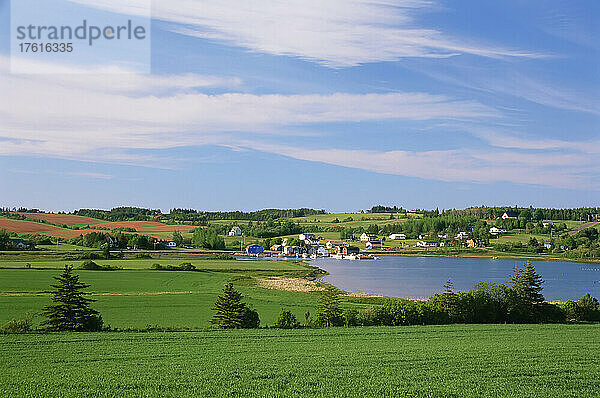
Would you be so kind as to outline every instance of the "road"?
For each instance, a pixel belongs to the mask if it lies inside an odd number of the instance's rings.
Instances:
[[[568,232],[570,236],[571,235],[574,235],[581,231],[582,230],[593,226],[600,223],[600,221],[596,221],[594,222],[590,222],[582,225],[573,230]]]

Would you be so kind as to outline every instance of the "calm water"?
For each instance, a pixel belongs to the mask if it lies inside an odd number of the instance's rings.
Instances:
[[[325,258],[313,260],[309,263],[331,273],[323,280],[347,291],[369,293],[395,297],[416,298],[426,298],[437,292],[441,292],[441,287],[450,276],[457,290],[468,290],[479,281],[487,281],[497,283],[508,283],[507,276],[511,274],[515,265],[523,264],[523,260],[419,257],[384,256],[377,260],[358,260],[354,261]],[[577,299],[589,292],[593,297],[600,297],[600,264],[592,264],[565,262],[533,261],[537,271],[545,279],[543,294],[547,300],[565,301],[569,299]]]

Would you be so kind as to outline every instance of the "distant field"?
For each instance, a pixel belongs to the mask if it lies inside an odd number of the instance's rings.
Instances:
[[[104,221],[102,220],[80,216],[74,215],[58,214],[36,213],[16,213],[24,216],[30,220],[41,220],[56,224],[63,225],[61,224],[70,225],[80,225],[100,223]]]
[[[0,229],[4,229],[9,232],[22,233],[36,233],[52,231],[59,230],[56,226],[29,221],[0,218]]]
[[[188,333],[124,333],[17,335],[0,336],[0,389],[20,397],[268,397],[506,397],[597,397],[600,390],[600,327],[596,325],[448,325],[439,326],[344,328],[283,331],[279,330],[215,331]]]

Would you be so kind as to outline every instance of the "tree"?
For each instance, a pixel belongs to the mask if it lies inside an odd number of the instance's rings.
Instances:
[[[88,305],[96,300],[87,298],[84,290],[90,286],[79,281],[79,276],[72,273],[73,267],[67,264],[62,274],[54,278],[59,282],[55,285],[51,285],[55,290],[52,294],[52,300],[55,304],[44,307],[42,313],[47,319],[41,324],[51,331],[98,331],[102,329],[103,322],[100,314]]]
[[[444,310],[451,318],[454,314],[457,306],[458,299],[458,295],[454,291],[454,286],[450,278],[449,278],[443,286],[444,290],[441,296],[441,300],[442,306]]]
[[[211,322],[221,328],[226,329],[253,328],[258,327],[260,322],[257,312],[249,308],[242,301],[243,297],[241,293],[235,290],[232,283],[226,283],[222,295],[218,296],[217,300],[213,309],[217,311]]]
[[[277,319],[274,325],[275,328],[288,329],[292,329],[300,327],[300,325],[295,316],[292,312],[288,310],[282,309],[279,314]]]
[[[316,321],[317,325],[329,327],[334,326],[339,326],[343,325],[342,312],[340,305],[339,291],[335,288],[333,286],[327,285],[325,289],[321,294]]]
[[[535,304],[544,302],[544,296],[540,293],[543,289],[542,285],[544,282],[540,275],[536,273],[534,265],[529,261],[527,261],[522,268],[515,267],[515,272],[510,278],[513,289],[519,298],[526,304]]]
[[[225,249],[225,242],[223,238],[218,235],[218,231],[212,228],[206,229],[196,229],[193,234],[192,240],[195,246],[197,247],[216,250],[215,249],[221,250]]]
[[[178,230],[174,231],[173,230],[172,238],[173,242],[175,242],[177,246],[181,246],[183,243],[184,238],[180,231],[176,231]]]

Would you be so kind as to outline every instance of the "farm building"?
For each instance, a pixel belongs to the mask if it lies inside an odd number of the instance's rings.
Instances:
[[[242,235],[242,231],[240,227],[236,226],[234,226],[229,232],[228,236],[240,236]]]
[[[326,248],[331,249],[336,249],[337,247],[348,246],[350,245],[346,242],[340,242],[328,241],[326,244]]]
[[[366,244],[365,246],[367,250],[380,249],[381,249],[382,245],[383,244],[379,241],[380,242],[366,242]]]
[[[19,249],[25,249],[29,247],[29,243],[26,241],[22,239],[18,238],[10,238],[9,241],[14,248]]]
[[[279,252],[283,250],[283,245],[279,244],[275,244],[270,247],[270,250],[273,251]]]
[[[359,254],[360,250],[358,247],[352,246],[342,246],[336,248],[336,254],[348,255],[351,254]]]
[[[404,234],[392,234],[387,237],[391,240],[404,240],[406,239],[406,235]]]
[[[319,244],[319,240],[316,236],[315,234],[307,233],[305,234],[301,234],[299,235],[299,239],[303,241],[308,245],[314,245]]]
[[[368,242],[379,241],[378,235],[374,234],[363,233],[360,237],[360,241]]]
[[[247,246],[245,250],[246,253],[249,254],[259,254],[264,252],[264,248],[260,245],[256,244],[252,244],[248,246]]]
[[[427,248],[432,247],[439,247],[439,242],[431,241],[419,241],[416,246],[419,247]]]
[[[463,231],[457,234],[455,239],[463,240],[468,238],[468,233]]]
[[[491,227],[489,231],[491,235],[499,235],[503,234],[507,232],[506,230],[495,227]]]
[[[517,217],[516,213],[509,212],[505,212],[501,217],[503,219],[516,219]]]

